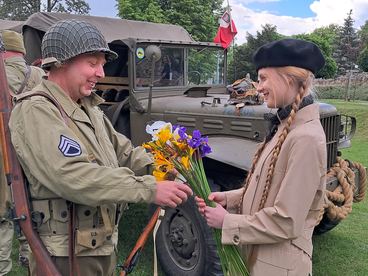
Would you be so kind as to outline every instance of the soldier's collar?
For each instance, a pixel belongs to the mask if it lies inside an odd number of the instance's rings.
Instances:
[[[67,115],[69,117],[76,120],[89,123],[91,124],[90,120],[86,113],[81,110],[80,105],[79,105],[70,98],[63,90],[60,86],[55,83],[51,81],[45,80],[43,80],[43,85],[45,86],[47,93],[51,94],[59,103],[62,107]]]

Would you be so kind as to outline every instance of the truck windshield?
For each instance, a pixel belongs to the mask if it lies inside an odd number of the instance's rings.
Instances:
[[[209,84],[214,85],[220,85],[224,83],[224,53],[222,49],[210,47],[200,47],[194,48],[185,47],[160,45],[161,53],[161,59],[155,63],[154,79],[153,82],[154,87],[180,86]],[[151,71],[152,65],[145,55],[145,50],[148,45],[139,45],[136,50],[135,55],[135,84],[136,88],[149,87],[151,80]]]
[[[188,48],[188,81],[187,85],[191,85],[195,84],[200,85],[219,85],[224,84],[224,53],[222,49],[214,48],[210,48]]]

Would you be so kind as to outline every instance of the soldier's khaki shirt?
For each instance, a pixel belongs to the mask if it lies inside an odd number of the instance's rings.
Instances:
[[[90,96],[82,99],[79,105],[71,100],[62,90],[59,86],[52,82],[44,80],[32,91],[43,91],[56,99],[61,105],[67,114],[75,123],[84,139],[80,139],[66,124],[57,108],[47,98],[40,96],[34,96],[17,104],[13,110],[9,123],[11,131],[12,141],[22,166],[30,183],[30,191],[32,198],[36,200],[61,198],[78,204],[77,209],[77,223],[83,228],[81,220],[89,219],[84,215],[87,208],[93,214],[99,211],[94,207],[105,205],[109,209],[110,219],[114,226],[116,219],[116,203],[135,202],[152,202],[155,196],[156,186],[154,176],[145,175],[147,166],[152,163],[152,157],[141,147],[133,147],[129,139],[115,131],[107,118],[97,106],[103,100],[94,93]],[[59,256],[68,256],[67,234],[61,230],[61,234],[53,235],[46,233],[41,237],[52,255]],[[103,245],[97,248],[86,249],[79,255],[111,255],[117,243],[117,228],[115,227],[112,239],[106,240]],[[70,145],[80,149],[80,154],[73,156],[68,156],[63,147],[63,141],[69,141]],[[88,155],[89,149],[96,158],[96,163],[90,162]],[[68,223],[58,215],[57,222]],[[88,145],[84,144],[82,140],[87,141]]]
[[[4,60],[7,77],[8,83],[11,90],[16,94],[17,94],[25,78],[27,71],[27,66],[24,58],[16,56],[17,57],[11,57]],[[41,68],[33,66],[29,66],[31,71],[30,76],[25,86],[23,91],[28,91],[32,90],[35,86],[39,84],[44,76],[45,76],[45,72]]]

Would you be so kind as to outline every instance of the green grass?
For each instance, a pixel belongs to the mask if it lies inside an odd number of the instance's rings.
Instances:
[[[323,235],[314,237],[313,276],[339,276],[341,275],[364,276],[368,275],[368,201],[366,200],[360,203],[354,204],[352,213],[333,230]],[[343,150],[343,157],[352,160],[360,162],[368,167],[368,102],[346,102],[339,100],[320,100],[335,105],[341,113],[350,115],[356,117],[358,123],[357,132],[353,140],[352,147],[348,149]],[[124,258],[128,255],[144,226],[147,221],[147,206],[141,204],[133,205],[125,212],[120,226],[119,249],[119,259],[122,263]],[[137,266],[131,275],[134,276],[141,276],[152,275],[153,267],[153,248],[152,237],[146,244]],[[18,266],[16,262],[17,258],[17,243],[14,242],[13,258],[14,262],[14,271],[8,275],[14,276],[23,275],[27,275],[26,271]]]
[[[368,275],[368,203],[367,199],[362,202],[354,204],[352,213],[334,229],[323,235],[314,237],[313,275],[318,276],[341,276],[339,275],[363,276]],[[344,158],[360,162],[366,167],[368,166],[368,102],[361,101],[355,102],[347,102],[340,100],[320,100],[335,105],[341,113],[356,117],[357,121],[357,132],[352,141],[352,147],[342,151]]]

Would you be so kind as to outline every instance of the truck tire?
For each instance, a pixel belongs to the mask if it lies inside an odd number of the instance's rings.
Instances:
[[[314,230],[313,235],[320,235],[325,233],[331,230],[338,225],[340,221],[338,220],[334,221],[328,218],[328,217],[325,212],[320,223],[316,226]]]
[[[157,254],[162,270],[166,275],[171,276],[191,275],[194,276],[207,275],[212,276],[219,275],[223,275],[220,262],[216,250],[216,245],[212,235],[212,231],[207,225],[205,221],[199,213],[194,200],[192,196],[187,202],[175,208],[167,208],[164,217],[156,234],[156,242]]]

